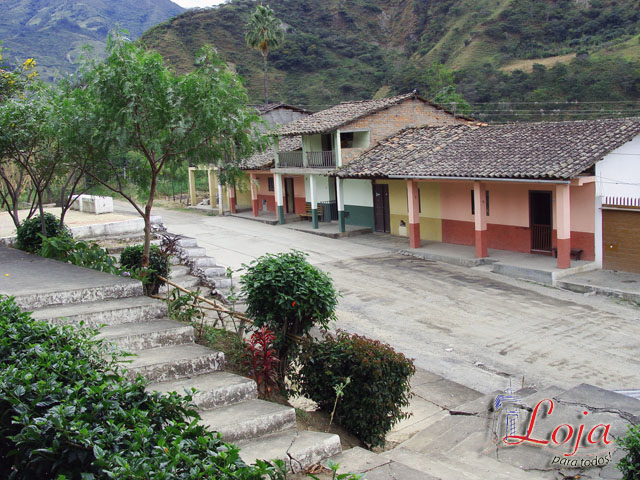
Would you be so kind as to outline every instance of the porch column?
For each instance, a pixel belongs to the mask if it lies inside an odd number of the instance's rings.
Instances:
[[[336,191],[338,214],[338,225],[340,234],[346,232],[346,226],[344,210],[344,199],[343,178],[336,178]]]
[[[570,235],[570,184],[556,185],[556,203],[555,207],[557,238],[557,267],[561,269],[570,267],[571,240]]]
[[[409,229],[410,248],[420,248],[420,230],[419,207],[419,202],[418,185],[416,181],[407,179],[407,184],[408,206]]]
[[[190,205],[194,207],[197,201],[196,198],[195,170],[195,167],[188,167],[188,179],[189,191]]]
[[[219,175],[217,179],[218,199],[218,212],[220,216],[224,216],[224,202],[223,187],[221,183],[220,182],[220,178]]]
[[[317,206],[316,183],[316,179],[315,175],[309,175],[310,195],[310,200],[312,212],[312,229],[318,229],[318,211]]]
[[[284,208],[283,199],[282,178],[281,174],[274,173],[274,178],[275,196],[277,208],[277,216],[279,224],[285,224]]]
[[[208,168],[207,175],[208,173],[208,185],[210,200],[210,208],[214,208],[217,204],[216,195],[216,184],[217,186],[216,171],[212,168]]]
[[[487,234],[486,211],[486,190],[484,184],[478,181],[474,181],[474,195],[475,217],[475,239],[476,257],[483,258],[488,256],[488,243]]]
[[[259,213],[258,198],[257,187],[256,183],[257,179],[255,174],[251,173],[250,176],[250,185],[252,205],[252,212],[254,217],[257,217]]]
[[[236,189],[235,185],[230,185],[228,186],[227,187],[227,192],[229,192],[229,210],[231,210],[231,213],[236,213],[236,204],[237,206],[236,197]]]

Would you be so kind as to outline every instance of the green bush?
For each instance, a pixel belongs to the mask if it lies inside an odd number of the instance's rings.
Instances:
[[[0,477],[15,480],[40,478],[45,479],[193,479],[246,479],[281,478],[272,467],[260,461],[258,466],[245,466],[236,447],[222,442],[218,435],[196,422],[199,418],[188,396],[182,397],[175,393],[166,395],[145,392],[146,382],[140,377],[131,382],[125,378],[110,347],[91,338],[96,332],[69,326],[60,327],[33,320],[28,313],[22,313],[11,298],[0,296]]]
[[[114,258],[109,255],[107,251],[95,243],[89,243],[71,238],[71,236],[65,235],[47,238],[41,236],[42,245],[39,251],[40,256],[60,261],[67,262],[79,266],[117,275],[122,274]]]
[[[151,245],[149,257],[149,264],[146,272],[142,272],[144,276],[145,292],[152,295],[156,295],[164,282],[159,279],[158,276],[168,278],[170,267],[169,262],[167,257],[163,255],[161,249],[156,245]],[[142,267],[143,245],[139,244],[140,245],[128,246],[122,251],[120,258],[120,265],[125,268],[129,268],[136,272]]]
[[[629,429],[625,437],[618,440],[618,442],[626,452],[626,456],[621,459],[617,465],[617,467],[623,474],[623,480],[640,480],[640,425],[632,425]]]
[[[255,327],[265,326],[276,334],[274,346],[278,352],[279,364],[279,378],[283,380],[294,357],[296,345],[291,335],[299,336],[308,334],[312,327],[316,325],[325,330],[329,322],[335,318],[335,310],[338,300],[338,296],[328,275],[307,262],[305,258],[306,254],[298,251],[274,255],[268,254],[255,260],[249,265],[244,265],[246,272],[241,279],[242,286],[241,293],[246,296],[247,315],[254,320]]]
[[[294,378],[302,393],[317,402],[323,410],[330,412],[335,408],[335,418],[337,422],[359,438],[370,447],[384,445],[386,435],[397,422],[409,416],[401,410],[409,405],[410,393],[409,379],[416,372],[413,362],[400,353],[396,352],[388,345],[360,336],[339,331],[336,335],[326,335],[323,341],[305,340],[302,346],[300,357],[301,368]],[[335,387],[345,383],[348,377],[350,382],[342,390],[342,396],[336,405],[336,396]]]
[[[31,253],[35,253],[39,251],[42,243],[42,229],[40,216],[36,216],[29,219],[24,220],[17,229],[17,234],[16,247],[21,250]],[[46,237],[54,237],[66,232],[66,229],[61,229],[59,223],[59,219],[49,213],[44,213],[46,232]]]

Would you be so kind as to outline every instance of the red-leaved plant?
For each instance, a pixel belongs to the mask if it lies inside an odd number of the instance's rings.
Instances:
[[[248,367],[251,376],[257,384],[258,394],[260,398],[268,398],[272,392],[278,390],[277,379],[277,371],[276,366],[279,361],[273,344],[275,340],[275,334],[265,326],[255,331],[247,341],[244,364]]]

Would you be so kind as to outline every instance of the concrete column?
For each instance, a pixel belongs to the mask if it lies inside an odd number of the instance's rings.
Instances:
[[[334,154],[336,158],[336,164],[337,168],[342,166],[341,147],[340,135],[340,131],[339,129],[335,131],[334,140]]]
[[[420,248],[420,228],[418,183],[414,180],[407,180],[408,209],[409,225],[409,230],[410,248]]]
[[[476,257],[483,258],[488,256],[488,241],[486,217],[486,190],[484,184],[475,180],[474,185],[475,224],[475,237]]]
[[[230,212],[235,214],[236,212],[236,198],[235,187],[231,185],[227,185],[227,191],[229,207]]]
[[[220,182],[220,178],[218,176],[217,180],[218,198],[218,212],[220,216],[224,215],[224,201],[223,188]]]
[[[208,186],[210,198],[210,206],[213,210],[217,203],[216,196],[217,183],[216,172],[213,168],[209,168],[207,172],[208,174]]]
[[[277,218],[279,224],[285,224],[284,208],[284,204],[282,182],[282,175],[275,173],[274,176],[274,182],[275,196],[277,208]]]
[[[250,187],[251,191],[252,209],[253,216],[256,217],[259,215],[259,210],[258,199],[257,186],[256,184],[257,180],[255,174],[251,173],[250,176]]]
[[[195,206],[197,201],[196,196],[195,172],[195,167],[188,167],[188,176],[189,194],[190,202],[191,206]]]
[[[342,233],[346,231],[346,227],[344,207],[344,197],[343,178],[336,178],[336,191],[338,214],[338,222],[339,232]]]
[[[570,235],[571,228],[570,223],[570,184],[556,185],[556,203],[555,207],[557,238],[557,267],[561,269],[570,267],[571,240]]]
[[[310,200],[312,212],[312,229],[318,229],[318,212],[317,205],[316,182],[316,175],[309,175],[310,196]]]
[[[596,196],[595,201],[595,231],[594,235],[595,251],[595,262],[598,268],[602,268],[603,262],[603,242],[602,219],[602,196]]]

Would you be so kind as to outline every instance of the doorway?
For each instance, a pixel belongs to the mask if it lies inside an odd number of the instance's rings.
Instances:
[[[374,208],[375,230],[377,232],[390,233],[390,219],[389,196],[389,187],[385,184],[373,184],[374,200]]]
[[[532,253],[541,253],[550,254],[552,250],[552,235],[553,225],[552,202],[552,191],[529,191],[529,198],[530,219],[531,237],[531,249]]]
[[[294,185],[294,179],[290,177],[284,177],[285,203],[285,207],[286,213],[292,214],[295,213],[295,208]]]

